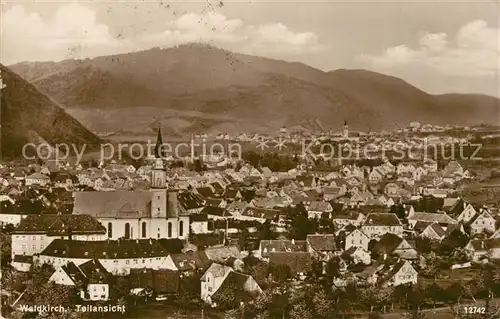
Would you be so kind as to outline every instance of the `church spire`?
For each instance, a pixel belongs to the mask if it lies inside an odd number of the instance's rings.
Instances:
[[[157,139],[155,147],[155,157],[158,158],[164,158],[165,156],[165,150],[163,144],[161,129],[161,122],[159,122],[158,129]]]
[[[346,139],[349,137],[349,133],[347,121],[346,119],[344,122],[344,125],[342,133],[342,137]]]

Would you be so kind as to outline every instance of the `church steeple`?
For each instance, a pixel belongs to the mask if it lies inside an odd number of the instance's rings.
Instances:
[[[348,138],[349,137],[349,133],[348,128],[347,119],[346,121],[345,119],[342,133],[342,137],[344,138]]]
[[[161,129],[161,123],[159,123],[158,127],[157,142],[156,140],[155,151],[155,157],[158,158],[164,158],[165,156],[165,150],[163,146],[163,143]]]

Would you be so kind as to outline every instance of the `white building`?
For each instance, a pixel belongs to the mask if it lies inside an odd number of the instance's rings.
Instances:
[[[109,239],[124,239],[171,238],[187,239],[189,235],[189,217],[179,214],[178,191],[166,189],[166,174],[161,159],[157,161],[151,172],[152,188],[148,191],[124,191],[102,192],[74,192],[74,206],[73,215],[86,214],[94,217],[106,227]]]
[[[26,218],[22,219],[19,225],[12,234],[12,260],[27,260],[27,258],[16,258],[16,256],[32,256],[41,252],[55,239],[72,239],[84,241],[98,241],[106,239],[106,229],[93,218],[87,215],[28,215]],[[13,267],[20,270],[13,261]]]
[[[47,176],[43,174],[37,172],[30,175],[25,178],[25,182],[26,186],[35,185],[45,186],[46,185],[50,182],[50,178]]]
[[[158,269],[166,269],[165,263],[168,253],[156,239],[128,240],[82,241],[56,239],[38,255],[33,258],[34,263],[53,265],[56,269],[71,262],[78,266],[95,259],[99,261],[106,270],[108,272],[115,275],[125,275],[129,273],[131,269],[139,269],[143,268]]]
[[[391,213],[371,213],[367,215],[366,219],[363,224],[361,229],[363,233],[367,235],[371,239],[378,239],[383,235],[387,233],[392,233],[401,237],[403,234],[403,226],[395,214]]]

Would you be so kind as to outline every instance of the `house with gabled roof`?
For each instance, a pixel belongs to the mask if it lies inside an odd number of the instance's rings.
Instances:
[[[441,241],[446,235],[446,230],[438,223],[433,223],[429,224],[421,233],[420,236],[424,238],[426,238],[437,241]]]
[[[306,175],[300,175],[296,176],[296,179],[299,185],[300,185],[306,189],[312,189],[317,187],[317,182],[315,177],[314,176]]]
[[[355,229],[347,234],[346,233],[345,239],[344,248],[347,252],[351,247],[357,247],[362,249],[366,251],[368,251],[369,241],[370,243],[370,238],[359,229],[360,228],[355,228]]]
[[[400,260],[395,264],[390,266],[387,271],[381,270],[386,273],[380,277],[379,283],[386,287],[393,287],[401,285],[410,284],[417,284],[418,280],[418,273],[408,260]]]
[[[33,173],[33,174],[26,176],[25,180],[25,184],[26,186],[35,185],[45,186],[50,183],[50,179],[48,176],[38,172]]]
[[[394,234],[391,233],[387,233],[381,236],[379,241],[375,245],[372,250],[385,259],[388,256],[397,256],[403,259],[416,259],[418,254],[414,247],[405,239]]]
[[[308,214],[308,218],[321,218],[324,214],[328,214],[329,217],[332,212],[333,212],[333,209],[329,202],[325,201],[313,201],[308,205],[307,210]]]
[[[34,257],[34,261],[43,264],[50,264],[56,267],[72,262],[78,266],[92,259],[97,259],[109,273],[116,274],[128,274],[131,268],[144,268],[147,264],[148,268],[167,269],[165,264],[168,253],[157,240],[152,239],[134,240],[120,240],[114,241],[110,240],[100,241],[84,241],[55,239],[39,254]]]
[[[228,212],[225,208],[210,206],[205,206],[200,212],[199,214],[205,214],[207,215],[209,219],[213,219],[214,220],[232,218],[233,216],[232,214]],[[192,216],[196,214],[193,214],[189,216]]]
[[[306,238],[307,247],[307,251],[314,257],[320,259],[328,259],[340,251],[336,246],[336,242],[334,234],[308,234]]]
[[[82,300],[97,301],[105,301],[109,299],[109,287],[111,274],[109,273],[97,259],[92,259],[78,266],[71,262],[57,267],[55,271],[48,280],[60,285],[71,286],[77,287],[81,289],[80,293]]]
[[[217,306],[219,295],[223,294],[226,289],[230,289],[236,293],[240,298],[243,295],[256,295],[262,293],[262,289],[261,288],[252,276],[238,272],[234,271],[230,271],[226,273],[224,277],[216,282],[217,283],[221,281],[220,285],[214,290],[215,287],[211,287],[209,281],[212,275],[215,271],[213,270],[207,274],[207,276],[204,275],[201,280],[202,288],[205,283],[207,288],[204,301],[212,305],[213,306]],[[208,292],[208,289],[212,289],[212,293]]]
[[[477,212],[475,208],[469,203],[468,203],[461,198],[460,197],[450,209],[450,215],[456,216],[457,221],[461,221],[465,223],[469,221],[475,216]]]
[[[243,198],[241,193],[238,189],[234,188],[226,188],[222,196],[228,202],[232,202],[241,200]]]
[[[357,211],[349,210],[341,210],[343,211],[333,213],[332,221],[338,228],[343,227],[348,225],[359,226],[360,226],[365,218],[365,215]]]
[[[361,229],[366,235],[372,239],[377,239],[381,236],[387,233],[392,233],[399,236],[403,236],[403,226],[395,214],[391,213],[371,213],[367,215],[367,216],[361,228]]]
[[[231,267],[216,263],[212,263],[205,272],[200,279],[201,285],[201,299],[205,302],[210,302],[209,297],[219,289],[229,272],[234,271]]]
[[[277,223],[283,223],[284,221],[281,215],[282,215],[281,211],[277,209],[273,209],[263,208],[258,207],[246,206],[242,213],[236,217],[240,220],[254,220],[263,223],[268,220],[273,221]]]
[[[190,275],[194,273],[199,269],[203,269],[211,264],[210,260],[204,251],[189,251],[184,253],[169,254],[166,258],[164,263],[162,269],[167,269],[180,272],[186,275]]]
[[[283,239],[279,239],[275,240],[261,240],[260,242],[258,251],[254,255],[258,258],[267,259],[270,257],[270,253],[275,252],[307,252],[307,243],[305,240]]]
[[[369,182],[372,183],[380,183],[384,177],[384,175],[382,171],[378,168],[375,168],[369,173],[368,178]]]
[[[12,244],[11,248],[13,261],[17,255],[22,256],[32,256],[41,252],[55,240],[61,238],[68,239],[70,238],[78,240],[91,241],[101,241],[107,239],[106,228],[99,223],[95,218],[87,215],[28,215],[22,219],[17,227],[12,234]]]
[[[371,254],[366,250],[359,247],[352,246],[344,252],[350,258],[354,264],[358,264],[361,263],[365,265],[369,265],[371,262]]]
[[[470,254],[474,262],[478,262],[484,259],[500,259],[500,238],[490,238],[488,239],[473,239],[469,241],[465,248]]]
[[[444,213],[431,213],[419,212],[415,212],[408,216],[408,223],[410,228],[413,229],[418,222],[422,222],[430,224],[437,223],[443,226],[457,224],[458,222],[447,214],[443,212]]]
[[[488,233],[494,233],[496,229],[496,221],[488,211],[484,210],[480,210],[480,212],[475,215],[469,222],[470,229],[471,235],[473,235],[485,232]]]
[[[411,163],[401,162],[396,167],[396,173],[399,175],[406,173],[410,173],[414,171],[415,170],[415,166]]]
[[[337,186],[328,186],[323,188],[323,196],[324,200],[329,201],[337,198],[345,194],[346,193],[346,189],[345,185],[343,185],[339,187]]]

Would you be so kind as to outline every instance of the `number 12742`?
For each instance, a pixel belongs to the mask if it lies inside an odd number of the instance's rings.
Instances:
[[[469,307],[464,307],[464,312],[467,314],[485,314],[486,312],[486,308],[484,307],[471,306]]]

